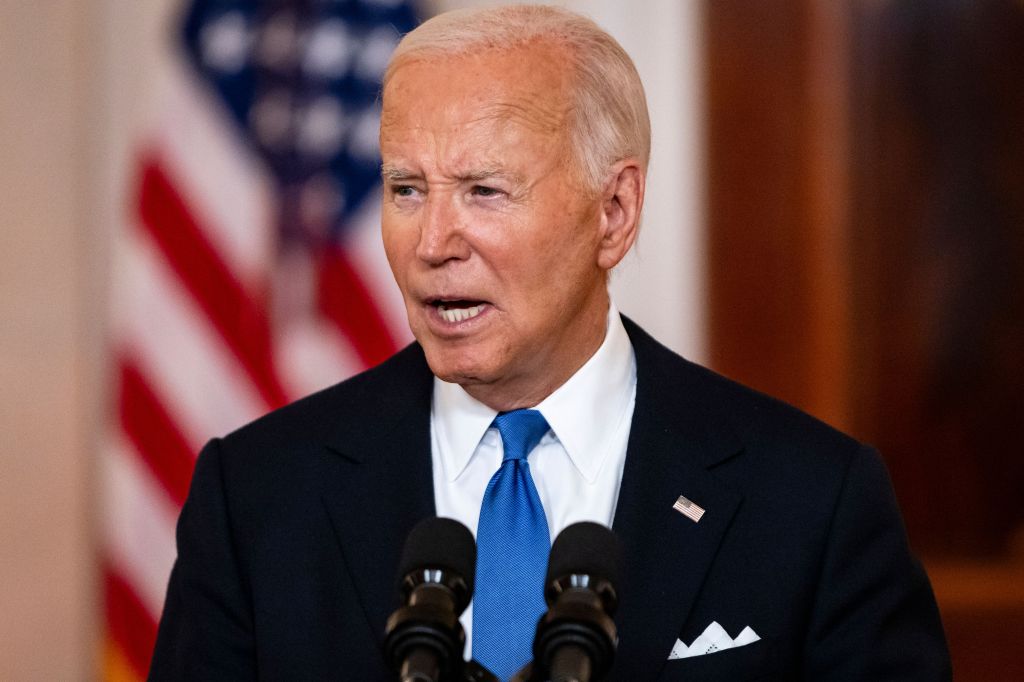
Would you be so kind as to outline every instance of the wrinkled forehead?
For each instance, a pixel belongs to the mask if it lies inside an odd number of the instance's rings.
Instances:
[[[562,50],[545,44],[502,50],[485,50],[465,55],[409,55],[394,65],[382,96],[382,132],[390,128],[426,128],[435,129],[489,120],[510,122],[541,133],[554,133],[564,130],[571,108],[569,92],[569,73]]]

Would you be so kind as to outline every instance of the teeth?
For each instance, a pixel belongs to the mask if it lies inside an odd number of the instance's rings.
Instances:
[[[438,307],[439,312],[444,320],[450,323],[455,323],[473,318],[480,314],[484,309],[484,305],[480,304],[469,308],[447,308],[442,305]]]

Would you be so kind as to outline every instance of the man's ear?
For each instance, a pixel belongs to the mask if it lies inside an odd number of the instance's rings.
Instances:
[[[628,158],[618,162],[612,167],[610,176],[602,191],[601,237],[598,249],[598,266],[609,272],[623,259],[633,244],[637,236],[645,189],[645,172],[636,158]]]

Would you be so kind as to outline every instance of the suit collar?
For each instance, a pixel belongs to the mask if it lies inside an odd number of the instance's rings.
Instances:
[[[740,453],[741,445],[724,405],[719,405],[714,375],[674,355],[626,318],[625,323],[637,358],[637,396],[625,467],[613,527],[623,544],[625,560],[620,610],[616,616],[620,640],[613,676],[618,679],[655,679],[678,636],[731,521],[743,498],[719,482],[708,469]],[[694,522],[671,507],[681,494],[707,510],[699,522]]]
[[[712,468],[740,452],[746,427],[736,423],[722,393],[723,379],[709,370],[686,360],[661,344],[630,319],[623,315],[623,322],[636,353],[638,384],[646,396],[657,396],[650,406],[649,415],[665,432],[666,442],[687,444],[686,457],[706,469]],[[676,459],[678,452],[663,453]]]
[[[324,442],[328,448],[353,462],[365,462],[379,459],[381,448],[390,449],[391,439],[382,438],[382,434],[390,435],[392,428],[405,433],[419,422],[425,407],[429,409],[433,378],[421,347],[416,343],[412,343],[380,365],[337,386],[333,389],[346,397],[335,407],[337,424]],[[400,453],[407,456],[412,453]]]

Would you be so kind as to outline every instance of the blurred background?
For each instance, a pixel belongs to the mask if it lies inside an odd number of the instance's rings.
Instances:
[[[143,678],[174,550],[173,525],[201,444],[284,402],[374,364],[410,339],[376,235],[376,82],[398,35],[435,11],[495,2],[372,0],[5,0],[0,3],[0,546],[0,680],[135,680]],[[681,354],[782,398],[882,449],[914,544],[929,569],[942,610],[958,680],[1024,680],[1024,448],[1015,429],[1024,422],[1024,6],[1020,0],[703,0],[578,0],[560,3],[589,15],[615,35],[635,59],[647,88],[654,130],[654,152],[641,241],[612,283],[618,306]]]

